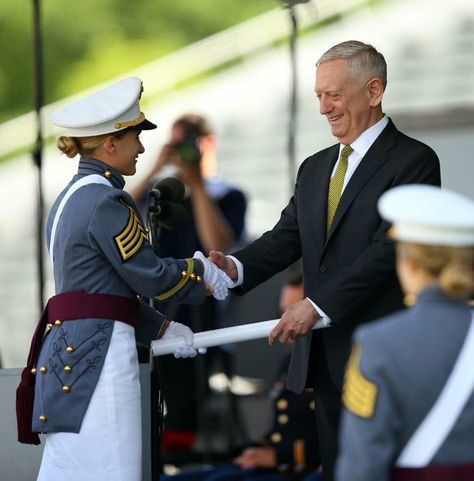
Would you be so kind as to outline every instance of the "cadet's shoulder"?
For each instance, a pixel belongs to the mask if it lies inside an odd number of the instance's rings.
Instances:
[[[83,197],[87,197],[93,204],[98,212],[109,209],[116,209],[121,210],[126,209],[127,212],[131,208],[138,210],[134,201],[128,193],[120,189],[112,188],[114,187],[101,184],[90,184],[82,193]]]
[[[381,318],[373,322],[361,325],[355,331],[354,336],[354,340],[360,344],[371,345],[390,344],[400,338],[407,329],[413,328],[413,324],[412,320],[413,314],[412,310],[408,309],[404,309]]]

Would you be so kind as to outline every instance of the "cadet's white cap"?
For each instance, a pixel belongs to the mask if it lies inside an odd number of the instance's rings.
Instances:
[[[67,135],[73,137],[85,137],[117,132],[129,128],[137,130],[148,130],[156,128],[155,124],[145,119],[144,114],[140,111],[139,100],[143,91],[141,79],[134,77],[130,77],[121,80],[65,107],[53,113],[52,120],[54,124],[67,129]]]
[[[393,230],[392,237],[397,240],[421,244],[451,246],[474,246],[474,200],[456,192],[434,186],[413,184],[395,187],[381,196],[378,203],[379,212],[383,218],[393,223]]]

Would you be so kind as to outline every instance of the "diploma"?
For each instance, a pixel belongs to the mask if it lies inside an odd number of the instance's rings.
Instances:
[[[271,320],[212,330],[200,332],[194,334],[194,345],[195,349],[204,348],[233,343],[269,337],[271,331],[278,323],[280,319]],[[151,348],[154,356],[159,356],[174,353],[177,348],[185,345],[184,338],[180,336],[172,338],[156,340],[151,342]],[[320,320],[315,323],[313,329],[317,329],[326,327]]]

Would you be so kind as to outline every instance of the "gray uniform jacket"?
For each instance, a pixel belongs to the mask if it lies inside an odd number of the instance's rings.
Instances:
[[[157,257],[146,237],[141,218],[135,203],[129,195],[122,190],[125,183],[123,177],[116,171],[100,161],[81,158],[78,173],[54,203],[47,222],[46,235],[49,244],[52,226],[58,205],[70,186],[80,178],[93,174],[105,175],[112,185],[90,184],[77,190],[66,203],[57,227],[53,251],[54,259],[54,274],[56,294],[81,290],[87,293],[104,293],[133,298],[139,294],[152,298],[165,293],[172,294],[169,299],[176,302],[199,303],[205,299],[205,288],[203,282],[196,282],[202,274],[202,263],[195,263],[194,275],[185,282],[182,272],[190,269],[188,261]],[[78,432],[102,368],[111,338],[114,321],[101,319],[82,319],[63,322],[57,326],[53,325],[45,337],[37,365],[33,419],[33,432]]]
[[[467,304],[449,299],[437,288],[429,288],[421,294],[416,305],[409,309],[389,316],[378,322],[358,328],[355,334],[353,350],[346,373],[343,401],[345,406],[340,435],[340,453],[337,465],[337,481],[385,481],[391,479],[391,471],[400,453],[438,398],[454,366],[470,325],[471,313]],[[450,433],[432,460],[431,465],[450,464],[462,464],[474,461],[474,391]]]

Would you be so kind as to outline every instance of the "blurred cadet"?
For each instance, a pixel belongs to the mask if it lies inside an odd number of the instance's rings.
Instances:
[[[273,403],[273,417],[271,430],[258,442],[246,446],[239,451],[232,464],[220,466],[208,466],[183,472],[172,476],[162,476],[160,481],[241,481],[245,480],[274,481],[301,480],[310,473],[315,472],[320,464],[318,443],[314,412],[314,401],[311,393],[295,394],[285,388],[286,371],[288,366],[289,355],[285,359],[285,371],[281,372],[270,393]]]
[[[172,476],[162,476],[161,481],[251,481],[289,481],[306,480],[309,475],[312,481],[321,480],[321,473],[316,470],[320,465],[319,450],[314,413],[315,404],[311,393],[295,394],[285,388],[290,354],[283,357],[277,377],[269,394],[272,401],[272,426],[269,431],[260,441],[247,445],[240,449],[232,464],[220,466],[208,466],[198,469],[184,470],[179,474]],[[291,304],[303,299],[303,287],[301,275],[294,273],[282,289],[280,295],[280,306],[283,311]]]
[[[131,194],[142,206],[147,191],[151,189],[165,166],[173,166],[179,179],[185,183],[188,193],[185,198],[183,204],[188,215],[185,221],[175,230],[161,229],[158,244],[160,257],[187,257],[198,251],[209,252],[212,248],[225,251],[242,243],[244,235],[246,200],[243,192],[225,180],[217,171],[217,160],[216,139],[213,128],[204,116],[187,112],[172,123],[169,140],[160,151],[155,164],[144,180],[131,190]],[[230,351],[217,347],[209,350],[205,359],[187,360],[177,360],[170,356],[160,357],[160,382],[167,408],[163,445],[165,451],[185,451],[191,448],[197,438],[199,404],[203,401],[207,388],[207,376],[211,369],[221,369],[230,377],[232,373],[232,357]],[[225,320],[226,306],[209,297],[202,306],[178,306],[175,302],[157,305],[160,311],[198,331],[223,327]]]
[[[341,425],[341,449],[337,467],[337,481],[433,481],[438,480],[461,481],[474,480],[474,313],[466,303],[474,288],[474,201],[457,193],[428,186],[413,185],[397,187],[387,192],[379,201],[379,210],[383,218],[394,223],[390,235],[396,240],[397,271],[403,289],[413,307],[383,318],[378,322],[358,328],[355,333],[353,347],[346,374],[343,399],[345,408]]]
[[[382,100],[387,82],[387,67],[383,55],[370,45],[355,41],[347,41],[330,48],[317,62],[315,90],[320,106],[320,113],[325,116],[338,143],[311,156],[302,163],[297,176],[294,194],[275,226],[252,244],[228,258],[214,251],[209,256],[236,282],[237,292],[244,294],[302,257],[305,292],[306,298],[288,309],[269,336],[269,342],[295,342],[287,386],[296,393],[311,387],[315,388],[316,413],[324,476],[326,481],[332,480],[336,456],[341,394],[344,368],[349,356],[351,336],[356,326],[400,309],[403,296],[396,276],[393,244],[386,239],[388,223],[381,220],[376,208],[377,199],[387,190],[396,185],[413,183],[440,184],[439,160],[431,148],[401,133],[382,110]],[[327,328],[311,332],[312,328],[319,319]]]
[[[123,176],[135,174],[137,157],[145,151],[139,137],[141,131],[156,128],[140,111],[139,100],[143,89],[141,80],[130,76],[54,113],[52,122],[67,129],[67,135],[59,138],[57,147],[69,157],[80,155],[78,172],[53,204],[47,223],[46,233],[54,275],[56,295],[50,299],[36,330],[17,396],[19,438],[21,442],[39,443],[38,432],[48,433],[38,480],[141,481],[141,402],[134,328],[140,320],[140,311],[162,323],[160,336],[184,336],[188,344],[178,351],[179,356],[195,355],[189,328],[174,322],[165,322],[139,302],[140,295],[163,300],[172,298],[177,302],[200,303],[211,290],[222,299],[227,291],[225,275],[210,263],[190,258],[184,259],[158,258],[149,243],[136,204],[123,189],[125,182]],[[35,384],[33,415],[31,403]]]

